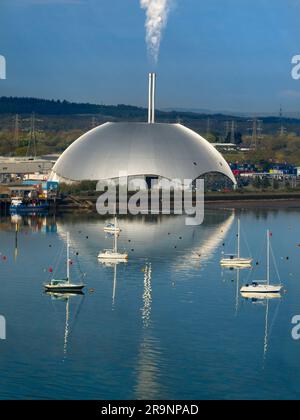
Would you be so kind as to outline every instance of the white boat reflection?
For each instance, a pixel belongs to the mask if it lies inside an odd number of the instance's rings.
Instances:
[[[267,355],[269,348],[269,341],[271,330],[270,332],[269,323],[270,302],[274,300],[280,303],[281,298],[281,294],[277,293],[272,294],[272,293],[267,294],[263,295],[260,293],[256,294],[252,293],[241,293],[241,296],[248,301],[250,301],[254,304],[264,305],[266,309],[265,314],[264,338],[263,345],[263,360],[264,364],[263,368],[265,367],[265,363]],[[272,324],[274,324],[274,320],[273,322]]]
[[[277,293],[271,294],[273,293],[266,294],[264,295],[260,293],[254,294],[256,293],[248,293],[245,292],[241,293],[241,295],[244,299],[254,301],[252,302],[259,301],[264,301],[276,299],[281,299],[281,294]]]
[[[112,300],[113,308],[116,302],[117,283],[117,268],[118,266],[121,262],[117,260],[103,260],[105,261],[101,261],[101,265],[102,265],[108,268],[113,268],[114,270],[113,289],[112,298]],[[124,262],[122,262],[122,265],[124,265]],[[127,263],[126,261],[125,264]]]
[[[67,357],[68,353],[68,348],[70,332],[71,332],[70,323],[71,318],[70,305],[71,299],[73,299],[81,297],[81,302],[79,303],[82,303],[84,296],[85,296],[83,292],[75,292],[62,294],[53,292],[45,292],[45,295],[50,296],[52,300],[53,303],[57,302],[62,302],[66,304],[65,313],[65,323],[64,332],[63,347],[63,351],[64,357]],[[78,316],[81,308],[81,304],[77,310],[77,314],[75,318]]]

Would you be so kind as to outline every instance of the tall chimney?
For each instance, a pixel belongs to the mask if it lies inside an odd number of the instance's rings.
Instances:
[[[148,123],[151,124],[152,120],[152,73],[149,73],[149,96],[148,113]]]
[[[155,101],[156,81],[156,74],[154,73],[149,73],[149,95],[148,114],[148,123],[150,124],[154,124],[155,122]]]
[[[154,72],[152,75],[152,124],[156,123],[155,122],[155,105],[156,83],[156,75]]]

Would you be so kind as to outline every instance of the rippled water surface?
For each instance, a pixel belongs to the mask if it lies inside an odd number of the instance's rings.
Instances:
[[[91,399],[246,399],[300,398],[300,342],[292,340],[292,316],[300,314],[300,228],[298,211],[244,211],[236,213],[231,211],[211,210],[206,213],[205,223],[198,227],[186,227],[184,217],[135,218],[119,219],[122,230],[118,245],[129,252],[129,264],[103,265],[96,259],[100,250],[112,246],[112,239],[104,235],[103,228],[105,220],[95,216],[63,216],[55,218],[0,218],[0,277],[1,281],[0,314],[5,316],[7,324],[7,341],[0,340],[0,398]],[[281,299],[249,300],[240,297],[239,288],[245,282],[266,277],[266,229],[271,228],[274,253],[285,290]],[[43,294],[43,283],[48,280],[50,268],[63,276],[65,268],[65,242],[66,232],[70,232],[72,247],[72,273],[74,280],[82,275],[87,285],[84,296],[51,296]],[[222,252],[233,252],[236,246],[237,217],[241,218],[243,233],[242,249],[245,256],[253,254],[255,270],[221,270],[220,263]],[[277,282],[276,271],[272,263],[272,279]],[[20,229],[16,235],[16,222]]]

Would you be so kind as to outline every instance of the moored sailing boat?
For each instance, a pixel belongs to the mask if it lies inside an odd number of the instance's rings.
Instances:
[[[118,233],[115,229],[114,236],[114,244],[113,249],[107,250],[105,250],[99,253],[98,258],[101,261],[111,261],[126,262],[128,259],[128,255],[125,251],[124,253],[118,251]]]
[[[241,288],[241,293],[244,294],[279,294],[283,288],[281,284],[276,284],[278,285],[271,284],[270,277],[271,250],[271,243],[270,239],[271,237],[271,233],[269,229],[267,232],[267,279],[262,281],[257,281],[253,282],[250,286],[249,284]]]
[[[237,255],[232,255],[232,254],[226,258],[221,259],[221,266],[226,267],[233,268],[237,267],[238,268],[250,268],[252,265],[253,259],[251,258],[242,258],[241,255],[241,240],[240,242],[241,234],[241,226],[240,219],[238,219],[238,232],[237,237],[238,241],[238,246]]]
[[[67,273],[66,278],[62,279],[55,279],[53,278],[50,282],[50,283],[44,285],[46,291],[49,292],[65,293],[74,292],[81,292],[85,287],[84,283],[78,284],[73,283],[71,282],[71,278],[70,263],[71,265],[70,256],[70,237],[68,232],[67,235]]]

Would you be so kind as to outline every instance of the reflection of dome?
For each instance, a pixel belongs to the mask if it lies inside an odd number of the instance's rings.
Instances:
[[[216,172],[224,175],[236,183],[234,176],[229,166],[222,156],[212,145],[199,135],[191,130],[179,124],[116,123],[107,123],[86,133],[71,145],[62,155],[53,168],[51,179],[66,182],[89,180],[95,181],[119,178],[121,172],[129,177],[154,177],[183,180],[188,179],[194,180],[207,173]]]
[[[201,254],[201,259],[202,263],[208,260],[219,247],[231,228],[235,217],[231,211],[225,212],[213,212],[207,211],[205,221],[201,226],[193,227],[187,227],[185,224],[185,217],[181,216],[176,217],[132,218],[120,218],[119,223],[122,230],[119,240],[119,249],[126,249],[129,253],[129,258],[147,258],[151,261],[154,258],[165,258],[171,265],[174,270],[186,269],[187,265],[192,266],[200,261],[199,254]],[[79,250],[81,255],[92,255],[93,252],[96,256],[97,251],[110,247],[113,241],[112,237],[107,238],[103,230],[103,220],[96,219],[89,222],[83,221],[82,225],[79,220],[74,231],[69,224],[65,225],[66,221],[63,222],[57,221],[58,233],[64,237],[67,230],[70,230],[72,243],[75,248]],[[83,235],[88,235],[89,240],[82,240]],[[79,235],[78,231],[85,232]]]

